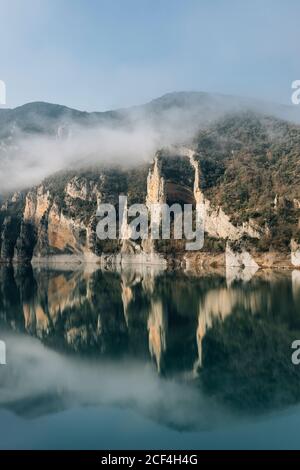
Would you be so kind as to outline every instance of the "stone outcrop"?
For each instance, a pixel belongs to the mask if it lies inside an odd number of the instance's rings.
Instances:
[[[24,222],[31,222],[38,225],[44,215],[49,208],[51,204],[51,197],[49,191],[45,191],[44,186],[40,186],[35,190],[31,191],[27,193],[24,212],[23,217]]]
[[[201,190],[200,183],[200,165],[195,152],[190,149],[182,149],[183,153],[190,159],[191,164],[195,171],[194,186],[194,194],[196,203],[200,206],[202,206],[202,211],[205,223],[205,229],[206,233],[213,237],[231,240],[238,240],[244,236],[242,235],[247,235],[252,238],[260,238],[260,231],[256,224],[251,220],[242,224],[241,226],[237,227],[231,223],[229,216],[225,214],[222,208],[217,206],[215,207],[204,195]]]
[[[259,267],[255,260],[253,258],[250,253],[243,249],[239,252],[234,252],[228,243],[227,242],[226,249],[226,266],[229,267],[237,267],[241,268],[244,267],[248,267],[256,269],[260,268]]]
[[[162,151],[157,153],[152,164],[145,173],[134,174],[129,170],[101,170],[97,172],[83,171],[79,174],[74,174],[58,176],[24,193],[15,193],[2,202],[0,217],[1,262],[21,262],[33,260],[39,262],[55,257],[55,262],[61,259],[64,263],[68,256],[77,261],[87,261],[98,262],[102,265],[151,264],[165,265],[172,258],[178,260],[178,265],[196,266],[225,265],[229,268],[247,268],[255,269],[259,267],[285,265],[300,267],[300,246],[292,239],[290,262],[283,255],[280,260],[276,253],[258,253],[254,250],[244,249],[236,250],[231,243],[243,246],[242,239],[246,237],[251,240],[260,240],[261,236],[267,233],[268,227],[261,227],[251,218],[236,226],[221,207],[215,204],[206,197],[201,187],[201,157],[190,148],[174,148],[166,155]],[[160,244],[153,237],[153,227],[159,228],[161,221],[161,205],[167,202],[170,206],[175,202],[182,204],[190,204],[204,223],[205,235],[214,240],[221,240],[224,245],[223,253],[206,250],[195,253],[184,252],[184,244],[176,240],[164,240]],[[118,240],[99,240],[96,233],[98,220],[96,214],[100,203],[110,203],[116,207],[121,194],[128,196],[128,201],[145,203],[151,216],[149,224],[149,238],[142,240],[131,241],[130,226],[127,219],[128,209],[126,206]],[[294,208],[298,207],[298,200],[294,200]]]

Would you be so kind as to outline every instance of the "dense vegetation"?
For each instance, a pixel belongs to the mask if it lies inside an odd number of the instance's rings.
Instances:
[[[233,222],[240,223],[252,217],[261,227],[268,226],[269,230],[259,245],[263,249],[271,244],[276,249],[288,249],[292,237],[299,239],[300,233],[298,226],[300,193],[300,127],[277,119],[248,112],[228,116],[198,134],[195,143],[200,161],[202,173],[202,187],[206,195],[215,203],[222,206],[225,212],[230,215]]]
[[[257,225],[262,235],[260,239],[246,237],[238,241],[236,248],[244,247],[250,250],[289,252],[292,238],[300,243],[300,126],[268,116],[249,111],[225,116],[199,131],[192,143],[198,156],[201,170],[201,189],[214,206],[220,206],[229,217],[232,223],[237,226],[250,220]],[[64,215],[81,222],[87,227],[96,228],[96,208],[97,201],[114,204],[118,209],[119,195],[128,195],[128,205],[136,203],[144,203],[146,199],[148,173],[150,168],[149,161],[139,165],[128,167],[121,165],[78,167],[54,174],[43,181],[44,190],[49,190],[51,202],[55,202]],[[164,189],[167,203],[195,204],[193,191],[194,181],[194,169],[191,165],[188,157],[182,156],[176,146],[162,149],[156,154],[160,162],[161,174],[165,181]],[[17,238],[17,233],[21,232],[23,241],[39,235],[32,232],[32,237],[28,236],[28,227],[23,227],[22,218],[26,191],[19,200],[0,211],[0,222],[2,243],[1,254],[2,258],[10,258]],[[175,256],[185,251],[185,241],[161,240],[155,244],[158,251]],[[220,252],[224,250],[226,240],[216,240],[206,236],[204,251]],[[80,186],[87,197],[68,197],[65,189],[75,178]],[[118,251],[119,245],[110,243],[104,246],[99,242],[96,250],[97,254]],[[85,244],[87,233],[85,229],[77,234],[79,242]],[[46,222],[39,232],[47,234]]]

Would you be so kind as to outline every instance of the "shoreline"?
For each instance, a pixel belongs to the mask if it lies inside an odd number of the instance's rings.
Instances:
[[[32,266],[32,268],[47,267],[59,267],[60,269],[64,266],[69,267],[84,268],[89,266],[94,268],[116,270],[132,268],[143,269],[155,269],[163,271],[169,271],[176,270],[190,272],[200,271],[229,270],[250,271],[254,272],[259,271],[272,271],[276,270],[285,271],[300,271],[300,266],[293,265],[291,261],[291,255],[287,253],[274,252],[262,253],[255,253],[251,254],[251,258],[254,262],[248,265],[244,264],[239,261],[235,262],[235,258],[229,263],[225,253],[194,252],[196,253],[186,255],[181,253],[178,257],[170,256],[163,256],[157,253],[145,254],[106,254],[99,257],[95,255],[90,256],[69,254],[53,255],[42,257],[34,257],[30,260],[0,260],[0,266]]]

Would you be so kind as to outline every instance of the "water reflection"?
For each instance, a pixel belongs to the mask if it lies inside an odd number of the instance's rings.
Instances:
[[[151,389],[155,380],[163,381],[169,398],[177,387],[182,387],[173,405],[177,415],[181,406],[180,425],[189,425],[192,416],[199,421],[200,403],[211,400],[235,412],[262,412],[300,402],[300,369],[291,364],[291,342],[300,337],[300,276],[298,270],[291,273],[258,272],[243,277],[227,273],[205,273],[194,275],[181,272],[161,272],[157,269],[143,268],[118,272],[105,272],[96,267],[83,270],[34,269],[22,266],[14,267],[3,266],[0,270],[0,314],[1,328],[35,337],[59,356],[51,363],[53,368],[62,367],[61,360],[82,361],[98,370],[109,360],[109,370],[102,371],[107,381],[114,368],[118,366],[118,376],[127,375],[127,379],[115,386],[121,390],[127,384],[132,393],[125,393],[124,398],[129,402],[139,387],[136,381],[141,380]],[[17,400],[23,400],[22,385],[12,379],[13,373],[9,366],[1,378],[2,388],[0,403],[12,402],[10,396],[12,387],[21,389]],[[164,415],[167,422],[172,414],[156,388],[156,403],[151,408],[151,417]],[[26,376],[28,365],[19,358],[17,375]],[[157,375],[143,376],[143,365],[154,365]],[[47,367],[46,350],[35,354],[44,358],[39,367]],[[182,393],[189,398],[188,413],[186,404],[177,399]],[[128,381],[133,367],[135,374],[132,388]],[[74,368],[74,361],[63,366],[70,371]],[[92,381],[94,389],[103,388],[103,384]],[[47,391],[51,390],[51,379],[51,374],[47,379]],[[61,380],[54,387],[67,387]],[[32,382],[39,382],[38,376],[32,375]],[[37,384],[35,393],[42,393]],[[80,387],[71,381],[72,388]],[[91,382],[90,374],[84,380]],[[138,360],[139,366],[132,366]]]

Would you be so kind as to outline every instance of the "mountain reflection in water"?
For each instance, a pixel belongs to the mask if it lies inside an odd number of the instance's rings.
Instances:
[[[23,416],[33,417],[76,406],[115,405],[133,408],[153,420],[178,429],[194,429],[215,426],[226,417],[226,423],[238,416],[255,415],[285,408],[300,401],[300,369],[291,363],[291,343],[300,337],[300,272],[270,273],[258,272],[244,280],[230,273],[203,273],[198,275],[181,272],[162,272],[155,268],[126,269],[121,272],[110,272],[95,268],[62,270],[56,269],[2,266],[0,270],[0,339],[6,339],[8,365],[0,370],[0,406]]]

